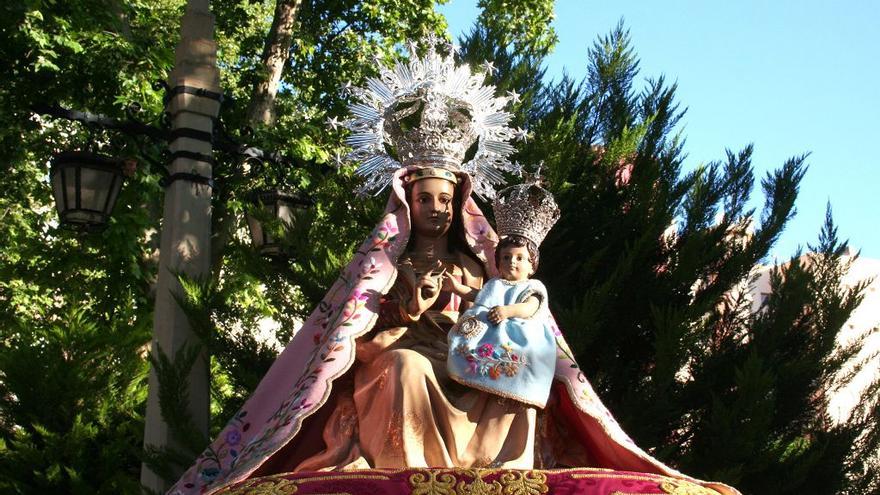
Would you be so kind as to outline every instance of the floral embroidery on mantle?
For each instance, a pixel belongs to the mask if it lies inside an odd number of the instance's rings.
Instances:
[[[339,278],[331,291],[320,303],[310,319],[314,319],[317,327],[312,336],[313,347],[306,366],[306,370],[274,413],[266,421],[259,435],[243,442],[243,434],[251,428],[251,423],[243,420],[249,414],[246,409],[240,410],[226,425],[220,437],[203,451],[195,466],[197,480],[184,481],[181,488],[189,490],[206,488],[235,478],[236,474],[251,469],[256,462],[274,453],[286,436],[282,430],[290,430],[293,422],[302,421],[303,413],[316,405],[304,395],[322,374],[323,366],[336,360],[336,354],[351,346],[351,340],[371,325],[367,321],[372,313],[364,311],[368,300],[377,291],[363,286],[385,270],[381,270],[383,263],[376,258],[388,259],[393,255],[389,252],[395,245],[399,232],[392,215],[380,224],[355,255],[357,262],[352,264]],[[341,290],[349,296],[342,301],[334,304]]]

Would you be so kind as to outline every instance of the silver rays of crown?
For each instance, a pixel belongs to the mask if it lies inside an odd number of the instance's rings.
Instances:
[[[503,238],[512,235],[518,235],[533,241],[536,247],[540,246],[547,234],[560,217],[560,210],[551,193],[539,185],[540,180],[534,175],[532,180],[506,188],[499,192],[494,201],[493,207],[495,214],[498,235]]]
[[[491,63],[484,64],[483,71],[474,74],[467,65],[456,65],[454,59],[456,47],[431,35],[421,42],[428,47],[424,57],[419,57],[415,42],[408,42],[409,62],[398,61],[392,70],[378,62],[380,75],[367,80],[365,88],[355,88],[348,84],[342,89],[354,99],[349,108],[353,118],[340,122],[330,118],[327,123],[333,127],[341,125],[351,131],[345,142],[353,148],[343,159],[360,163],[355,172],[367,180],[357,189],[359,194],[373,192],[377,194],[390,184],[395,171],[404,166],[441,167],[470,174],[476,195],[486,198],[494,198],[496,186],[505,183],[504,171],[519,175],[521,166],[508,160],[514,149],[509,143],[512,138],[525,139],[526,132],[509,126],[512,115],[503,109],[509,101],[519,99],[514,91],[503,97],[495,97],[495,86],[482,84],[486,74],[494,70]],[[476,141],[477,147],[473,158],[464,163],[465,155]]]

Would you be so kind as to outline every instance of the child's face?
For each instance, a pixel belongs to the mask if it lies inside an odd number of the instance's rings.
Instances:
[[[533,273],[533,268],[528,251],[526,247],[512,246],[508,246],[501,249],[499,268],[503,279],[511,281],[522,281],[528,279]]]

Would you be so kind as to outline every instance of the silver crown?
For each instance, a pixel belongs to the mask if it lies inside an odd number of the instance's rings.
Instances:
[[[560,210],[551,193],[539,185],[539,180],[535,176],[526,182],[506,188],[499,192],[495,199],[493,207],[499,236],[503,238],[512,235],[519,235],[533,242],[536,247],[540,246],[547,234],[560,217]]]
[[[516,94],[496,98],[494,86],[482,84],[486,72],[473,74],[467,65],[457,66],[454,61],[455,47],[430,35],[422,43],[428,46],[424,58],[418,55],[415,42],[408,43],[409,62],[398,61],[392,70],[379,63],[380,77],[367,79],[366,88],[353,88],[348,83],[343,89],[355,100],[348,106],[353,118],[342,122],[332,119],[328,121],[331,126],[341,125],[352,131],[345,142],[353,148],[343,159],[361,162],[355,173],[366,178],[358,193],[380,192],[391,182],[394,172],[402,166],[441,167],[471,175],[475,194],[489,198],[495,196],[495,186],[504,183],[503,170],[519,175],[520,167],[508,159],[514,148],[507,142],[514,138],[525,138],[525,131],[507,126],[512,115],[503,109]],[[476,142],[477,148],[474,157],[463,164],[466,153]],[[485,72],[493,70],[491,64],[485,64]]]

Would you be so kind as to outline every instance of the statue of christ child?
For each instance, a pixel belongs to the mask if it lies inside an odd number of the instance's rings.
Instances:
[[[538,246],[558,218],[559,211],[550,193],[536,184],[526,184],[509,188],[501,192],[495,202],[495,214],[501,239],[496,250],[496,263],[500,276],[489,281],[478,291],[444,275],[444,287],[475,304],[463,313],[448,335],[449,348],[447,367],[451,378],[463,385],[542,408],[548,400],[557,362],[557,343],[548,306],[547,290],[541,282],[531,278],[538,267],[539,257]]]

